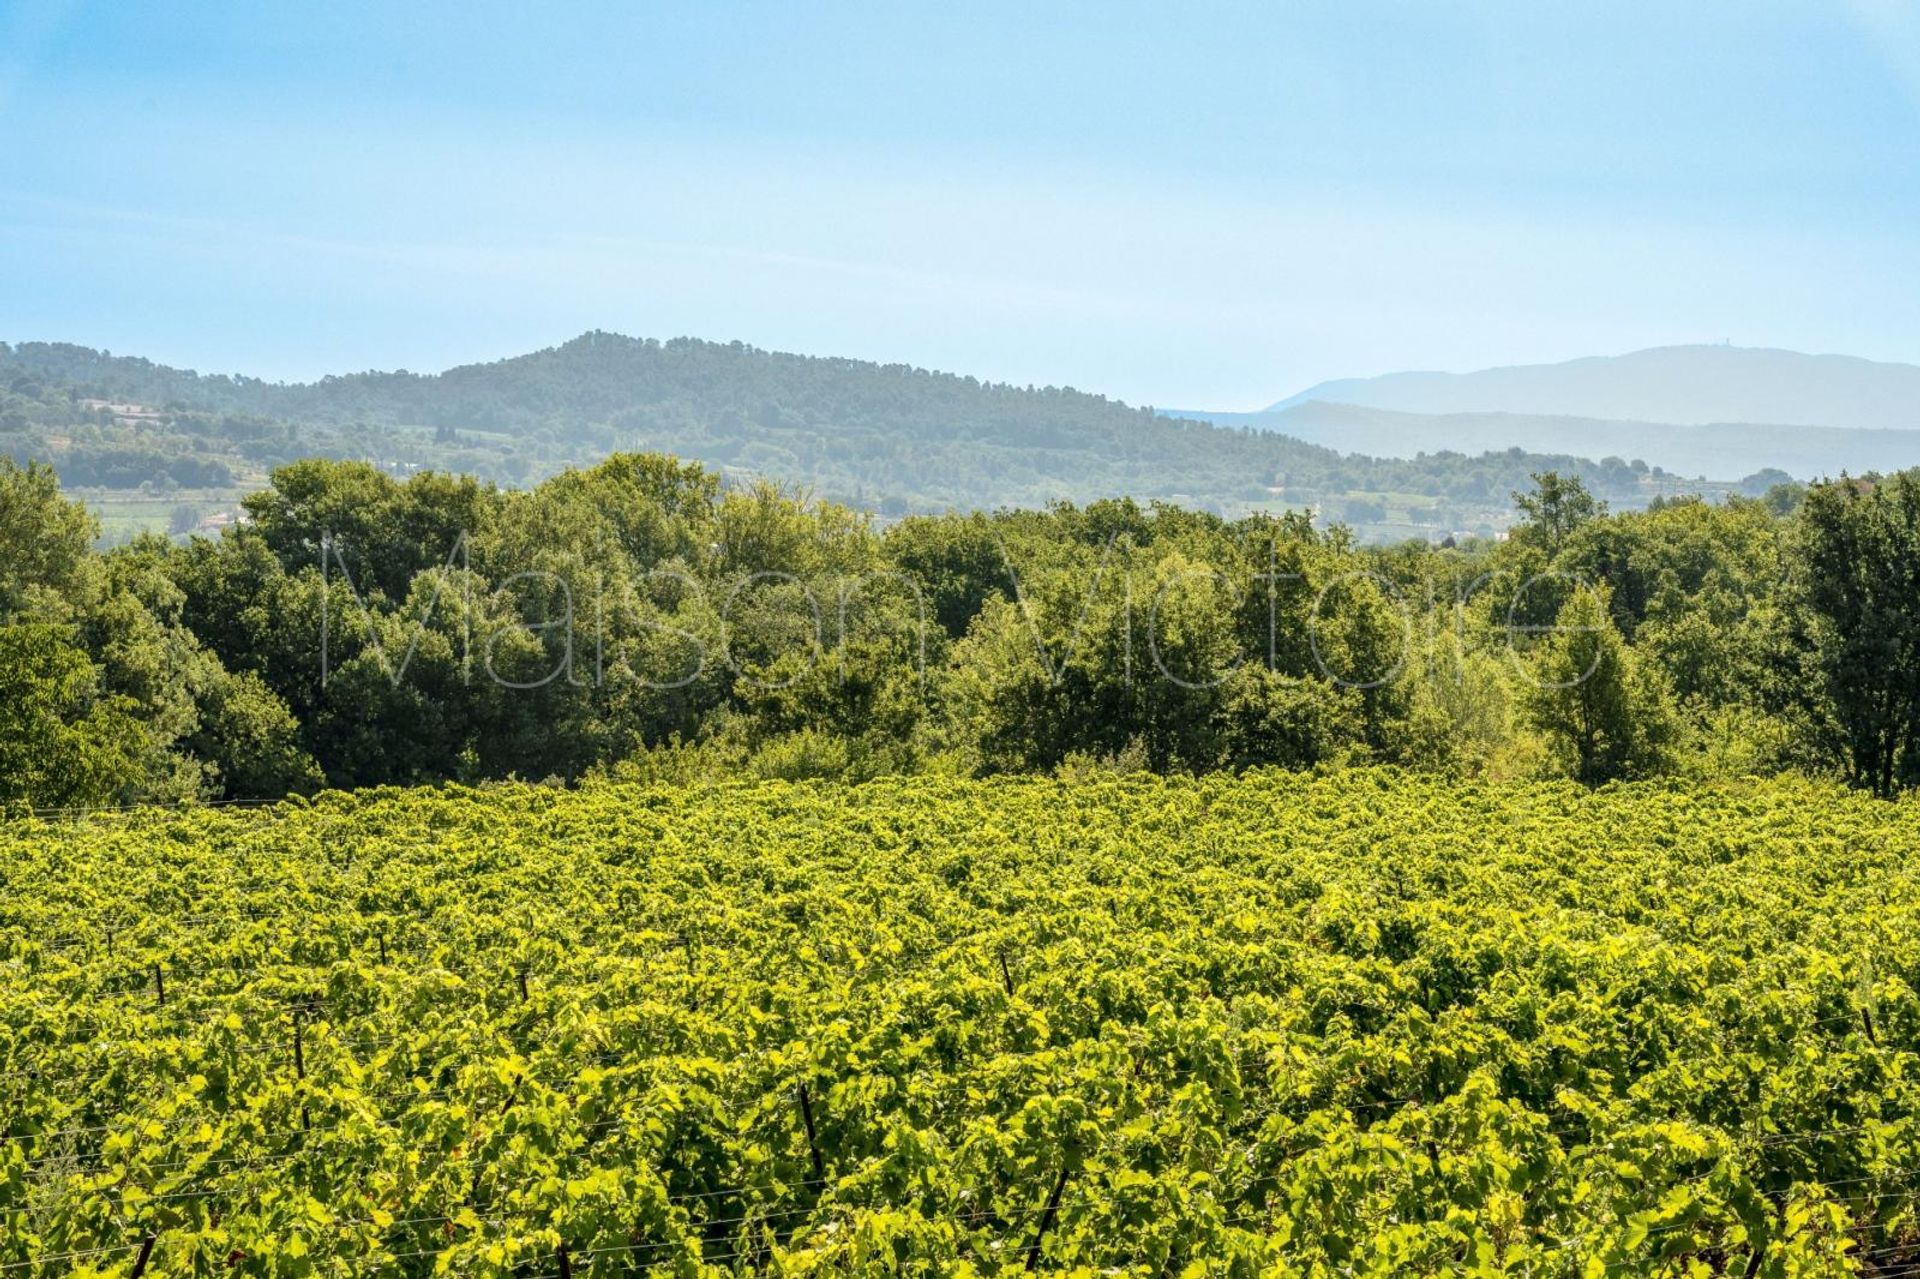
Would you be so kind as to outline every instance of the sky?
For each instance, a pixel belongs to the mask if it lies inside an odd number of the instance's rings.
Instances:
[[[67,340],[196,369],[295,380],[378,367],[425,371],[547,347],[591,328],[662,338],[685,335],[929,367],[1022,384],[1069,385],[1159,407],[1249,410],[1325,379],[1418,368],[1462,370],[1704,341],[1920,361],[1920,0],[1544,3],[1539,0],[1270,0],[1257,4],[585,3],[200,1],[183,5],[0,0],[0,340]]]

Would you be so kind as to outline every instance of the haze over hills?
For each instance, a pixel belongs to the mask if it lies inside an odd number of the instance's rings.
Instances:
[[[1408,372],[1323,382],[1267,407],[1270,412],[1315,400],[1426,414],[1503,412],[1694,425],[1746,422],[1874,429],[1920,429],[1920,366],[1872,361],[1845,355],[1811,355],[1776,349],[1691,345],[1647,349],[1620,356],[1582,358],[1561,363],[1493,368],[1470,373]]]
[[[305,454],[366,458],[399,475],[422,469],[458,470],[517,486],[622,449],[669,452],[707,465],[736,481],[764,476],[887,515],[1125,496],[1176,501],[1225,513],[1310,508],[1374,538],[1493,530],[1507,522],[1512,494],[1545,468],[1574,472],[1616,506],[1635,507],[1682,487],[1653,468],[1505,451],[1474,458],[1451,452],[1409,461],[1352,456],[1276,433],[1178,420],[1073,389],[1018,387],[903,366],[791,355],[691,339],[662,342],[594,332],[547,350],[436,374],[364,373],[296,385],[205,375],[63,343],[0,344],[0,449],[53,462],[68,486],[165,498],[177,490],[257,486],[272,466]]]
[[[1472,452],[1507,449],[1638,458],[1681,474],[1729,482],[1765,469],[1781,469],[1799,478],[1920,466],[1920,366],[1778,350],[1719,346],[1676,346],[1551,364],[1498,368],[1463,374],[1414,372],[1322,382],[1256,413],[1188,412],[1189,417],[1277,432],[1338,449],[1404,459],[1443,448]]]
[[[1723,422],[1695,425],[1502,412],[1414,413],[1309,399],[1272,412],[1206,415],[1218,424],[1252,426],[1331,448],[1383,457],[1411,458],[1449,448],[1470,454],[1516,448],[1531,452],[1641,459],[1683,476],[1731,482],[1764,470],[1779,470],[1802,480],[1845,472],[1890,471],[1920,464],[1920,431],[1798,426]]]

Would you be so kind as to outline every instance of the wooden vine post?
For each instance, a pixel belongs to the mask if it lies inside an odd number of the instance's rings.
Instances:
[[[1045,1237],[1056,1222],[1063,1193],[1071,1171],[1071,1163],[1063,1165],[1045,1206],[1036,1236],[1028,1251],[1025,1268],[1029,1273],[1037,1269]]]
[[[148,1265],[157,1237],[157,1232],[149,1230],[143,1238],[130,1273],[132,1279],[141,1279]]]
[[[297,1083],[304,1085],[305,1073],[304,1068],[303,1029],[304,1017],[302,1012],[296,1008],[293,1014],[293,1051]],[[300,1113],[303,1132],[311,1130],[309,1110],[304,1100],[304,1087],[299,1090],[303,1094]]]
[[[808,1143],[813,1171],[817,1181],[824,1181],[824,1165],[818,1145],[814,1118],[810,1102],[810,1096],[807,1085],[803,1082],[798,1085],[796,1092]]]

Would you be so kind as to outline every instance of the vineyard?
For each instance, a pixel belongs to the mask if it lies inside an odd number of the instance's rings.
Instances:
[[[375,790],[256,810],[196,808],[18,820],[0,828],[0,1216],[0,1275],[1012,1275],[1920,1275],[1920,810],[1800,780],[1610,786],[1464,784],[1382,770],[1094,781],[917,779],[853,784]]]

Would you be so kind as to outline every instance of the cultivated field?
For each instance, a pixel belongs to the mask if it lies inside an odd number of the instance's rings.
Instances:
[[[1360,769],[1335,775],[719,786],[377,790],[276,807],[116,813],[0,827],[0,1115],[1,1273],[337,1275],[873,1274],[1790,1275],[1910,1273],[1920,1186],[1920,810],[1806,782],[1489,786]]]

